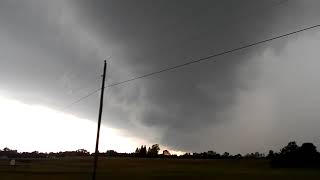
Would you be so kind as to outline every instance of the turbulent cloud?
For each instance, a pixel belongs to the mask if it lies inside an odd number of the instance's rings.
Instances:
[[[288,32],[314,24],[319,14],[316,8],[319,3],[315,1],[273,1],[261,0],[231,1],[148,1],[140,0],[136,1],[47,1],[3,1],[0,7],[0,29],[1,45],[1,90],[7,90],[6,94],[23,99],[28,102],[47,105],[58,109],[98,87],[102,61],[106,57],[111,57],[108,67],[108,83],[116,82],[195,59]],[[111,88],[106,91],[104,123],[127,132],[129,136],[135,136],[181,150],[199,151],[211,148],[221,151],[237,151],[264,150],[276,143],[285,142],[289,138],[285,134],[282,141],[273,140],[269,134],[275,122],[287,122],[288,116],[277,111],[289,111],[293,109],[279,100],[287,93],[292,105],[301,98],[295,98],[288,87],[280,86],[293,72],[288,72],[288,77],[272,81],[265,73],[271,69],[276,74],[282,75],[282,70],[273,70],[275,65],[271,58],[285,59],[285,53],[293,53],[291,44],[300,44],[298,40],[287,39],[282,40],[220,57],[214,60],[197,64]],[[70,111],[79,116],[92,119],[96,119],[97,95],[72,107]],[[308,117],[301,114],[301,118],[319,117],[315,114],[306,110]],[[283,131],[288,135],[292,133],[283,127]],[[300,62],[296,55],[293,65]],[[307,105],[311,99],[304,98]],[[301,89],[300,82],[295,88]],[[234,143],[235,139],[244,144]],[[266,52],[271,52],[271,55],[266,57]]]

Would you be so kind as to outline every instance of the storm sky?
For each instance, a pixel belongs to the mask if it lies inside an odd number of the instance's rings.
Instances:
[[[223,51],[231,49],[314,25],[320,24],[320,2],[316,0],[241,0],[203,0],[199,1],[183,0],[137,0],[133,1],[127,0],[56,1],[42,0],[0,0],[0,95],[12,99],[31,105],[40,105],[96,122],[97,117],[99,92],[92,96],[66,109],[64,107],[100,87],[103,60],[108,57],[107,84],[111,84]],[[264,152],[270,149],[278,150],[289,141],[310,142],[320,145],[320,110],[319,59],[320,33],[319,28],[216,58],[211,61],[202,62],[161,74],[106,89],[103,124],[122,132],[125,137],[142,139],[146,142],[157,143],[175,150],[194,152],[212,150],[220,152],[243,153],[259,151]],[[0,119],[4,122],[10,119]]]

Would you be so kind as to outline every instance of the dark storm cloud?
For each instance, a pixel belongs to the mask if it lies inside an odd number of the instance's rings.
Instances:
[[[72,99],[77,98],[80,94],[84,95],[86,93],[78,92],[71,94],[72,90],[76,90],[80,87],[89,87],[94,85],[91,79],[98,77],[98,61],[90,60],[92,53],[96,58],[98,50],[91,46],[90,38],[84,36],[86,32],[81,32],[78,25],[70,19],[70,12],[65,3],[61,1],[33,1],[1,1],[0,11],[1,33],[1,88],[9,92],[7,94],[15,97],[28,103],[43,104],[60,107],[67,103]],[[78,36],[81,35],[82,39]]]
[[[272,23],[276,17],[272,15],[273,10],[269,12],[259,12],[259,10],[269,10],[270,7],[274,6],[279,2],[261,1],[196,1],[140,1],[91,1],[83,3],[79,12],[89,27],[99,35],[106,42],[116,42],[124,45],[123,59],[117,58],[117,54],[112,54],[113,59],[111,65],[117,61],[124,61],[125,67],[132,75],[138,75],[144,72],[151,72],[160,68],[181,63],[193,58],[198,58],[216,52],[265,38],[271,36]],[[126,106],[140,106],[139,122],[149,127],[159,127],[165,129],[163,141],[167,143],[166,139],[175,139],[179,133],[187,132],[191,133],[200,131],[204,128],[215,123],[221,123],[228,120],[218,116],[227,108],[233,105],[236,91],[246,86],[236,77],[237,69],[240,65],[245,63],[248,53],[244,52],[219,58],[218,63],[209,62],[178,70],[150,79],[137,82],[136,86],[144,91],[140,98],[136,96],[129,99],[118,99],[126,102]],[[124,87],[124,92],[129,96],[133,96],[130,92],[133,84]],[[181,148],[193,149],[193,145],[189,142],[190,146],[181,143]],[[263,20],[253,17],[261,14]],[[124,95],[114,92],[112,96]],[[124,117],[122,120],[126,121],[132,117]],[[168,145],[177,146],[176,142]],[[168,132],[171,138],[165,137]]]
[[[1,71],[2,88],[12,91],[10,95],[59,108],[73,100],[85,95],[89,91],[99,86],[99,81],[91,80],[100,75],[102,58],[112,57],[108,67],[108,83],[115,82],[174,65],[260,40],[308,25],[315,19],[305,22],[306,17],[313,17],[315,10],[311,5],[317,2],[309,2],[305,5],[298,1],[291,1],[278,4],[283,1],[254,0],[238,1],[232,0],[222,1],[149,1],[145,0],[131,1],[94,1],[27,1],[22,3],[15,1],[3,1],[0,7],[1,34],[3,38],[7,38],[8,45],[0,44],[4,49]],[[217,58],[214,62],[205,62],[186,67],[152,77],[107,89],[104,123],[128,131],[132,135],[146,138],[150,141],[160,140],[162,144],[183,150],[205,150],[211,147],[210,127],[235,121],[228,115],[229,109],[235,106],[237,94],[250,88],[250,82],[260,73],[252,70],[244,78],[238,70],[248,65],[250,59],[256,55],[261,54],[266,46],[260,46],[251,49]],[[96,118],[97,95],[71,109],[76,115],[92,119]],[[89,87],[76,92],[77,87]],[[20,48],[16,55],[14,48]],[[17,89],[24,89],[23,93]]]

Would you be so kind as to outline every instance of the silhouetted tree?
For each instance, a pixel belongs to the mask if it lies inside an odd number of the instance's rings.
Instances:
[[[318,154],[317,149],[316,151],[316,146],[311,143],[303,143],[301,147],[300,147],[298,151],[299,155],[304,157],[307,158],[316,158]]]
[[[11,149],[7,147],[6,147],[2,150],[6,152],[11,151]]]
[[[269,152],[266,158],[268,159],[272,159],[276,156],[275,155],[274,151],[270,150],[269,151]]]
[[[158,153],[160,150],[160,148],[158,144],[153,144],[155,145],[152,145],[151,149],[149,146],[148,152],[148,156],[149,156],[153,157],[158,155]]]
[[[299,147],[296,143],[295,141],[291,141],[293,142],[289,142],[288,145],[281,149],[281,155],[291,155],[297,152],[297,151]]]
[[[289,142],[288,145],[281,149],[281,150],[280,154],[274,156],[271,162],[273,166],[278,167],[309,167],[320,166],[320,156],[316,149],[316,147],[311,143],[303,143],[301,147],[300,147],[294,142]]]
[[[226,153],[223,153],[222,157],[225,158],[229,158],[229,154],[230,155],[228,152],[224,152]]]
[[[145,145],[143,146],[141,146],[140,153],[141,156],[144,157],[147,155],[147,150]]]
[[[3,151],[0,151],[0,156],[11,158],[13,157],[17,157],[19,154],[17,150],[12,150],[6,147],[6,148],[3,149]]]
[[[138,157],[146,157],[147,154],[147,150],[145,145],[141,145],[141,147],[140,148],[136,148],[135,155]]]
[[[83,149],[79,149],[75,151],[75,155],[78,156],[89,156],[90,154],[87,150]]]
[[[240,154],[238,154],[233,157],[236,159],[241,159],[242,157],[242,155]]]
[[[118,153],[116,151],[112,150],[107,150],[106,152],[106,156],[109,156],[114,157],[118,155]]]
[[[246,153],[245,158],[258,159],[263,158],[266,156],[264,154],[257,152],[253,153],[247,154]]]
[[[162,154],[165,156],[171,156],[171,154],[168,150],[164,150]]]

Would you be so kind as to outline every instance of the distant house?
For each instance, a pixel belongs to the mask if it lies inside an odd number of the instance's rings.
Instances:
[[[163,153],[163,155],[168,156],[172,155],[171,154],[168,150],[164,150]]]

